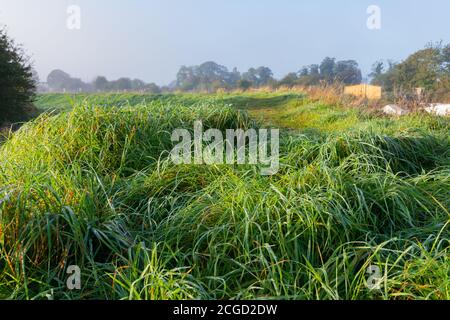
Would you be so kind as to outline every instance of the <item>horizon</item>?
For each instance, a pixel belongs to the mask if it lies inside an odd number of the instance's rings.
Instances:
[[[275,78],[280,79],[288,73],[300,70],[302,66],[319,63],[327,56],[342,60],[356,60],[366,79],[373,63],[379,60],[402,61],[414,52],[423,48],[429,43],[450,42],[450,37],[445,31],[450,29],[450,20],[445,17],[450,10],[450,3],[443,0],[433,0],[436,5],[430,6],[420,1],[361,1],[355,5],[353,1],[345,0],[338,3],[322,0],[312,3],[297,3],[288,0],[278,1],[260,1],[250,0],[245,3],[219,0],[215,1],[197,0],[195,7],[179,0],[163,1],[130,0],[126,5],[117,0],[111,1],[99,0],[94,3],[83,0],[44,0],[34,3],[24,0],[0,0],[0,25],[5,25],[9,34],[31,57],[41,82],[45,82],[48,74],[53,70],[60,69],[75,77],[89,82],[101,75],[113,80],[123,77],[136,78],[162,85],[169,85],[176,77],[176,73],[181,66],[198,65],[207,61],[214,61],[230,70],[235,67],[243,73],[251,67],[266,66],[273,70]],[[367,10],[370,5],[377,5],[381,10],[381,29],[368,29],[367,22],[371,15]],[[74,15],[67,10],[72,4],[80,8],[80,29],[68,29],[67,22]]]

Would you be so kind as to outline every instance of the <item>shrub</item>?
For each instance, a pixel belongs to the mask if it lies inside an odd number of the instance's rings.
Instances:
[[[32,69],[30,64],[22,49],[13,42],[7,35],[5,30],[0,30],[0,123],[7,121],[15,121],[22,120],[27,117],[27,112],[34,97],[35,85],[32,75]]]

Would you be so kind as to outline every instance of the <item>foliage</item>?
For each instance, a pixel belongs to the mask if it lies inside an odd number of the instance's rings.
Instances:
[[[77,92],[88,91],[90,90],[88,84],[84,83],[81,79],[77,78],[73,78],[67,73],[61,70],[54,70],[47,76],[47,83],[50,88],[56,91],[65,92]]]
[[[24,126],[0,146],[0,297],[14,299],[257,299],[450,299],[449,272],[450,143],[448,119],[415,114],[399,119],[380,117],[357,110],[310,101],[307,95],[246,93],[218,95],[77,95],[72,97],[74,106],[72,110],[54,115],[45,114]],[[174,128],[191,128],[196,119],[202,119],[206,128],[222,129],[282,125],[280,171],[274,176],[264,178],[254,166],[175,166],[166,158],[172,146],[170,135]],[[65,286],[67,265],[79,264],[82,271],[82,291],[68,291]],[[371,265],[379,266],[384,276],[381,290],[368,290],[366,269]],[[49,105],[64,100],[63,94],[40,98]],[[264,124],[252,122],[263,115]]]
[[[0,29],[0,124],[5,121],[19,121],[27,118],[27,111],[34,97],[34,93],[36,84],[33,78],[32,67],[21,48],[16,45],[8,36],[5,30]]]
[[[300,72],[294,73],[290,73],[280,80],[279,85],[292,87],[293,86],[315,86],[319,85],[340,83],[349,85],[362,83],[362,74],[357,62],[353,60],[338,61],[334,58],[326,57],[320,65],[316,64],[301,68]]]
[[[176,87],[184,91],[215,91],[221,88],[229,89],[240,88],[245,90],[249,88],[250,86],[257,87],[268,85],[274,82],[272,71],[268,67],[250,68],[248,71],[241,75],[239,71],[235,68],[230,73],[226,67],[211,61],[197,66],[182,66],[177,75]]]
[[[117,80],[109,81],[105,76],[98,76],[90,83],[86,83],[77,78],[73,78],[67,73],[61,70],[54,70],[47,76],[47,84],[50,91],[55,92],[68,92],[72,93],[87,92],[130,92],[128,91],[137,92],[160,93],[161,89],[156,84],[152,83],[148,84],[139,79],[132,79],[124,77],[120,78]]]
[[[396,64],[389,62],[387,67],[383,62],[378,62],[374,65],[372,75],[372,83],[383,86],[388,91],[397,91],[401,90],[412,91],[416,88],[423,88],[429,92],[450,92],[450,44],[445,46],[441,43],[429,45],[424,49],[418,51],[410,56],[403,62]]]

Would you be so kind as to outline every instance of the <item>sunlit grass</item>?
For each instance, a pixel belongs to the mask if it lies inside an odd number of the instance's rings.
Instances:
[[[450,148],[448,119],[415,114],[401,119],[381,117],[354,109],[347,109],[309,101],[302,95],[259,93],[241,94],[167,96],[142,99],[142,95],[111,96],[107,95],[77,96],[67,112],[42,116],[8,137],[0,149],[0,298],[24,299],[271,299],[449,299]],[[194,120],[202,119],[206,128],[246,128],[261,125],[248,117],[247,111],[252,118],[282,128],[281,165],[278,175],[265,177],[253,166],[175,166],[167,158],[172,146],[170,135],[174,128],[192,129]],[[66,267],[73,264],[80,265],[82,272],[82,291],[66,290]],[[384,276],[381,291],[370,291],[366,285],[366,268],[371,265],[379,266]],[[65,96],[44,97],[47,105],[57,105]]]

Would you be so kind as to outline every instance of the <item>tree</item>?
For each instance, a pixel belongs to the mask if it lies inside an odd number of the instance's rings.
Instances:
[[[308,67],[304,67],[299,71],[299,75],[302,76],[307,76],[309,75],[309,71]]]
[[[270,84],[273,83],[274,79],[273,77],[273,73],[271,69],[267,67],[261,66],[256,69],[256,75],[258,79],[258,86],[265,86]]]
[[[232,88],[236,87],[241,79],[241,74],[236,67],[235,67],[231,73],[229,73],[227,81],[228,85]]]
[[[40,81],[39,75],[36,70],[32,68],[31,73],[32,71],[32,78],[36,86],[39,85]]]
[[[8,36],[5,30],[0,29],[0,122],[7,121],[18,121],[24,119],[26,115],[27,106],[32,102],[35,95],[36,84],[33,78],[32,67],[22,49],[15,44]]]
[[[372,71],[369,75],[370,78],[375,79],[379,78],[383,73],[385,69],[384,62],[382,61],[376,61],[372,66]]]
[[[315,76],[319,76],[320,74],[320,66],[316,64],[313,64],[308,67],[309,69],[309,75]]]
[[[402,62],[397,64],[389,63],[389,67],[384,70],[380,73],[380,67],[377,65],[379,70],[374,70],[372,83],[382,85],[386,91],[392,91],[395,89],[401,89],[411,92],[416,88],[421,87],[430,92],[440,91],[444,93],[450,91],[450,44],[443,46],[441,42],[437,44],[430,44],[425,48],[414,53]]]
[[[368,75],[372,79],[371,84],[384,87],[383,88],[388,91],[391,91],[393,87],[392,76],[392,71],[395,65],[391,60],[386,63],[382,61],[376,61],[372,67],[372,72]]]
[[[178,72],[177,74],[176,87],[177,87],[183,90],[188,91],[192,90],[196,88],[198,84],[198,79],[196,76],[196,67],[192,67],[182,66]]]
[[[296,85],[299,78],[295,72],[293,72],[286,75],[286,76],[279,81],[279,85],[282,86],[292,87],[292,86]]]
[[[71,76],[67,73],[61,70],[57,69],[58,70],[53,70],[47,77],[47,83],[49,87],[55,90],[59,90],[68,89],[69,84],[71,80]]]
[[[198,66],[182,66],[177,74],[176,87],[184,91],[201,90],[205,90],[209,91],[218,89],[219,88],[230,88],[235,87],[240,79],[240,74],[236,68],[230,73],[227,68],[212,61],[208,61]]]
[[[161,93],[161,88],[157,85],[155,83],[151,83],[146,85],[145,86],[143,90],[148,93],[156,94]]]
[[[215,90],[219,88],[227,86],[227,80],[229,77],[229,73],[227,68],[212,61],[209,61],[202,64],[196,69],[198,80],[200,85],[199,90]]]
[[[247,72],[243,73],[242,77],[242,81],[243,80],[250,82],[254,85],[257,85],[258,80],[257,73],[256,69],[254,68],[250,68]]]
[[[333,72],[334,76],[334,80],[349,85],[356,84],[360,84],[362,80],[362,73],[358,66],[357,62],[353,60],[348,60],[344,61],[338,61],[335,65]]]
[[[98,76],[93,82],[93,83],[95,90],[100,91],[106,91],[108,87],[109,83],[109,82],[106,77],[102,76]]]
[[[303,86],[309,86],[316,85],[320,84],[321,79],[320,70],[320,66],[316,64],[312,64],[312,65],[305,67],[304,67],[300,70],[299,75],[297,82],[298,85]]]
[[[329,83],[331,83],[335,81],[335,75],[336,59],[334,58],[326,57],[322,62],[320,65],[319,70],[320,68],[320,74],[322,78],[323,79]]]
[[[273,73],[271,69],[267,67],[261,66],[256,69],[254,68],[250,68],[247,72],[242,75],[242,79],[250,82],[254,85],[258,87],[268,85],[274,82],[273,75]]]
[[[115,90],[122,91],[128,91],[132,89],[132,81],[128,78],[124,78],[125,77],[121,78],[117,79],[119,80],[114,81],[113,87]]]
[[[82,91],[89,91],[90,87],[88,84],[84,83],[81,79],[77,78],[73,78],[67,73],[61,70],[57,69],[58,70],[54,70],[48,75],[47,80],[48,85],[52,90],[57,91],[79,92]]]
[[[247,80],[241,79],[238,83],[238,87],[243,90],[246,91],[251,88],[253,84],[252,83],[252,82]]]
[[[447,44],[442,50],[442,56],[444,72],[450,73],[450,44]]]
[[[139,79],[135,79],[131,81],[131,89],[136,91],[140,91],[144,89],[146,85],[147,84],[143,81]]]
[[[423,87],[426,89],[431,89],[437,80],[440,67],[439,51],[435,48],[428,48],[419,51],[410,56],[403,62],[397,65],[394,75],[394,82],[399,84],[406,89],[412,89],[416,87]]]

